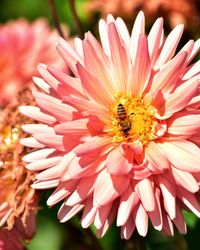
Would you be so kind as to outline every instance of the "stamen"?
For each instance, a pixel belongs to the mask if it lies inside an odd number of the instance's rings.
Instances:
[[[111,108],[111,128],[108,129],[108,133],[110,133],[113,137],[113,142],[133,142],[136,140],[140,139],[143,144],[144,145],[148,144],[150,140],[155,139],[155,134],[153,135],[154,126],[158,124],[153,115],[154,111],[153,107],[149,103],[145,104],[142,97],[134,97],[128,96],[124,94],[119,94],[116,98],[116,102]]]

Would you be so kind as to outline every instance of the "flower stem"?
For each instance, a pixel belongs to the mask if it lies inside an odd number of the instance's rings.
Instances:
[[[81,22],[78,16],[75,5],[75,0],[69,0],[69,2],[72,12],[74,20],[76,27],[77,33],[80,38],[83,39],[84,35],[84,33],[82,27]]]
[[[57,30],[59,34],[63,39],[64,37],[64,35],[62,29],[61,29],[59,20],[56,7],[55,0],[49,0],[49,4],[51,11],[55,27]]]

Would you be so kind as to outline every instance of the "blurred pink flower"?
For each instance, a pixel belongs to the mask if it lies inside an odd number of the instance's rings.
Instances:
[[[0,59],[0,105],[4,105],[12,101],[16,96],[18,92],[24,85],[29,83],[32,81],[32,77],[36,72],[36,66],[39,62],[43,62],[53,64],[63,70],[63,61],[58,57],[55,49],[55,45],[58,38],[56,31],[51,31],[45,19],[40,19],[31,23],[30,23],[24,19],[20,19],[15,21],[11,21],[6,24],[0,24],[0,52],[1,50]]]
[[[186,233],[186,225],[181,209],[188,209],[200,217],[200,207],[197,200],[200,180],[200,112],[198,108],[200,104],[199,85],[200,72],[199,62],[189,65],[192,60],[198,52],[200,47],[200,39],[195,43],[192,39],[175,55],[176,50],[183,31],[183,25],[175,26],[164,42],[163,19],[159,17],[146,37],[144,29],[145,22],[143,12],[140,12],[136,19],[130,36],[122,19],[114,19],[110,14],[106,21],[100,19],[99,26],[101,45],[90,32],[86,33],[84,41],[75,38],[75,47],[70,46],[65,40],[61,39],[57,47],[59,53],[74,74],[74,77],[63,73],[52,66],[40,65],[38,69],[42,78],[35,77],[34,81],[41,88],[43,92],[33,92],[38,107],[32,106],[21,106],[20,111],[27,116],[37,120],[41,124],[28,124],[23,126],[24,130],[33,136],[20,140],[23,145],[31,146],[37,150],[23,157],[28,169],[36,172],[36,181],[32,186],[37,189],[45,189],[56,188],[46,203],[51,206],[61,201],[64,201],[57,215],[60,221],[65,222],[83,209],[83,213],[81,221],[82,227],[86,228],[93,222],[97,229],[97,236],[102,237],[115,218],[117,226],[121,226],[121,237],[128,239],[136,227],[140,235],[145,236],[148,231],[148,218],[155,229],[160,230],[169,235],[173,235],[173,222],[181,233]]]

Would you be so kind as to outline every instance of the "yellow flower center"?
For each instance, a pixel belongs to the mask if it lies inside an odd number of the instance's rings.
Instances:
[[[111,125],[109,129],[108,128],[108,133],[113,136],[113,142],[133,142],[139,138],[144,145],[148,144],[150,140],[154,139],[153,133],[152,133],[155,121],[153,117],[154,110],[152,106],[147,101],[146,104],[142,97],[136,97],[128,96],[124,94],[119,94],[116,98],[116,103],[112,106],[110,111],[111,115]]]

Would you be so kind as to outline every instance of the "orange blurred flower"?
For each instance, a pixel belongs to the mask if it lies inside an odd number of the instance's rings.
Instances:
[[[24,168],[24,164],[21,159],[25,153],[30,151],[19,143],[20,139],[25,137],[25,133],[22,132],[21,123],[30,122],[30,119],[24,118],[18,111],[18,105],[22,104],[31,104],[33,103],[30,91],[27,89],[20,93],[20,104],[14,105],[9,105],[0,113],[0,226],[5,229],[17,231],[20,233],[22,239],[31,239],[35,231],[35,214],[38,208],[39,193],[30,187],[35,178],[33,173]],[[0,231],[0,243],[5,234],[13,234],[6,231]]]
[[[110,13],[116,16],[120,16],[124,18],[128,23],[132,23],[138,10],[142,9],[148,18],[149,25],[153,24],[152,23],[157,17],[162,16],[169,21],[167,22],[171,28],[175,27],[178,24],[183,23],[186,27],[192,29],[197,27],[200,23],[200,19],[198,15],[197,9],[197,5],[196,0],[189,0],[191,1],[183,0],[170,0],[172,1],[164,0],[89,0],[86,6],[87,12],[98,12],[104,17]]]

